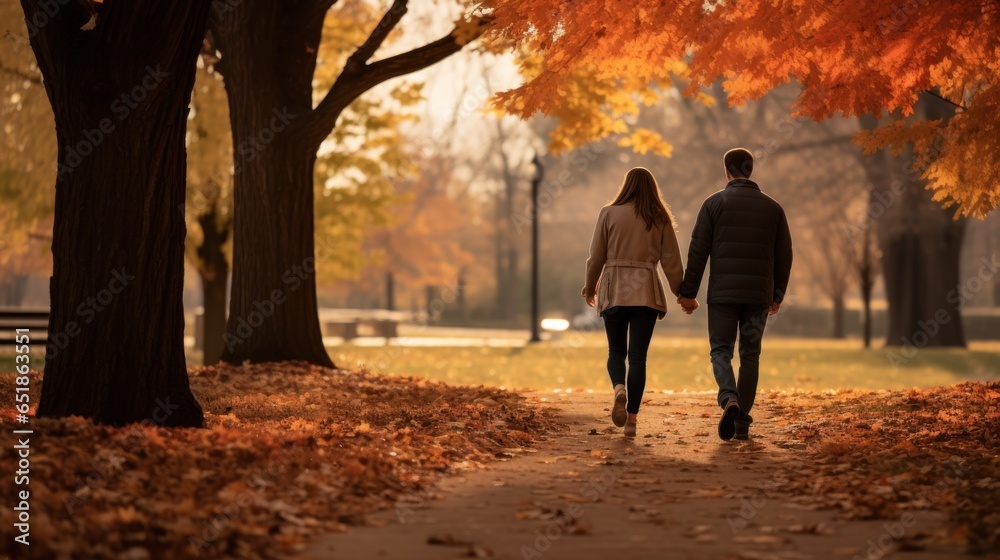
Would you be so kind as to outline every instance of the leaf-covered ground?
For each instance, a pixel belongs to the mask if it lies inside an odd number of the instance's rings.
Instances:
[[[931,509],[948,513],[953,525],[909,537],[905,545],[919,550],[923,540],[963,543],[970,553],[1000,552],[1000,382],[989,382],[895,392],[834,392],[823,394],[795,393],[774,396],[770,404],[772,416],[783,418],[775,431],[786,437],[784,445],[805,451],[804,459],[788,472],[789,482],[784,489],[801,502],[839,509],[848,519],[894,519],[908,511]]]
[[[951,523],[921,523],[894,542],[896,549],[997,552],[1000,545],[1000,382],[966,383],[949,387],[895,391],[768,392],[761,395],[754,442],[722,444],[713,434],[717,410],[711,393],[649,394],[639,439],[630,443],[608,425],[604,393],[559,393],[562,418],[551,417],[553,400],[534,395],[529,402],[504,390],[450,386],[418,379],[318,368],[300,364],[202,368],[191,371],[191,385],[206,411],[207,429],[106,428],[81,419],[32,419],[31,556],[39,558],[280,558],[296,551],[313,535],[340,532],[379,509],[397,515],[396,500],[425,495],[444,474],[473,469],[496,458],[518,457],[517,449],[534,443],[535,458],[509,460],[510,484],[522,484],[525,495],[536,498],[547,489],[577,485],[609,464],[603,455],[626,461],[621,485],[585,507],[596,529],[635,514],[633,501],[643,502],[667,523],[631,524],[627,530],[648,531],[648,543],[658,543],[673,530],[697,558],[713,545],[721,554],[748,543],[803,550],[822,545],[794,535],[778,539],[764,530],[789,524],[778,502],[791,500],[831,523],[807,525],[824,538],[851,541],[829,550],[863,550],[867,537],[851,528],[857,523],[901,519],[909,512],[945,512]],[[767,506],[737,533],[727,522],[753,488],[738,485],[755,477],[769,480]],[[496,523],[519,524],[520,501],[504,511],[502,500],[519,500],[508,492],[488,504]],[[4,430],[12,428],[10,376],[0,376]],[[2,509],[0,519],[7,551],[24,558],[24,548],[12,548],[12,510]],[[455,509],[455,530],[467,528],[470,514],[484,511],[477,501],[469,511]],[[0,449],[0,470],[15,471],[13,449]],[[13,476],[0,477],[0,494],[13,495]],[[576,553],[567,541],[554,557]],[[714,523],[720,526],[714,541],[704,531]],[[427,527],[418,524],[419,538],[424,547]],[[34,402],[41,380],[34,377]],[[524,529],[534,539],[534,524]]]
[[[165,429],[154,426],[115,428],[97,426],[83,419],[32,419],[30,558],[273,558],[297,549],[309,534],[344,530],[344,526],[361,521],[365,513],[392,505],[399,496],[426,488],[444,473],[470,468],[528,444],[552,422],[516,395],[493,388],[455,387],[427,381],[285,363],[192,369],[191,386],[206,412],[207,429]],[[0,494],[13,497],[16,458],[10,445],[0,450]],[[12,429],[13,394],[12,377],[0,377],[4,431]],[[13,510],[0,509],[6,551],[24,558],[26,548],[12,542]],[[32,402],[37,402],[42,378],[34,375]]]
[[[554,431],[528,455],[441,482],[438,499],[406,501],[405,516],[396,511],[373,514],[385,527],[361,528],[311,541],[303,558],[377,558],[385,560],[437,560],[462,556],[473,557],[602,560],[609,558],[784,560],[903,557],[915,560],[955,560],[967,552],[987,552],[982,558],[997,558],[998,505],[997,496],[997,384],[964,384],[952,387],[893,392],[838,392],[762,391],[757,400],[751,441],[722,441],[715,435],[719,412],[714,393],[650,393],[644,399],[636,439],[627,439],[609,420],[610,392],[567,391],[526,394],[541,407],[550,406],[567,429]]]

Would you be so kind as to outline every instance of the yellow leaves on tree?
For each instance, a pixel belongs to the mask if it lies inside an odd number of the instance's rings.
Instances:
[[[957,105],[957,114],[936,126],[921,126],[906,135],[921,138],[914,163],[936,191],[935,198],[947,205],[956,205],[960,215],[982,216],[1000,203],[995,184],[1000,171],[1000,136],[995,129],[1000,118],[997,87],[1000,64],[1000,5],[991,0],[953,0],[874,3],[863,0],[837,0],[833,2],[757,0],[724,3],[699,1],[611,3],[604,0],[550,1],[488,0],[485,5],[495,19],[486,39],[495,48],[507,47],[532,54],[521,58],[525,84],[498,96],[497,103],[512,114],[527,116],[540,112],[557,117],[560,123],[553,137],[553,149],[565,149],[583,142],[623,133],[622,117],[637,110],[621,98],[650,103],[676,82],[686,82],[685,95],[698,96],[702,88],[722,79],[731,106],[757,99],[779,85],[795,80],[803,87],[793,112],[818,120],[841,114],[850,116],[886,112],[904,118],[912,115],[919,96],[929,90]],[[859,138],[870,149],[906,142],[897,128]]]
[[[665,141],[658,133],[647,129],[637,129],[629,136],[621,139],[618,144],[624,147],[631,147],[635,152],[643,154],[651,152],[666,157],[670,157],[672,149],[671,145]]]
[[[383,96],[364,95],[353,101],[341,115],[336,126],[320,150],[316,166],[316,239],[319,277],[323,282],[357,278],[373,260],[365,257],[363,244],[369,233],[389,220],[390,205],[400,199],[394,193],[392,182],[403,177],[411,167],[400,125],[414,118],[409,109],[424,99],[421,83],[403,82],[382,90]],[[367,37],[367,31],[377,24],[382,15],[378,7],[360,0],[339,3],[327,13],[318,55],[319,59],[315,75],[315,89],[317,103],[339,76],[348,58]],[[387,42],[392,42],[398,32],[392,32]]]

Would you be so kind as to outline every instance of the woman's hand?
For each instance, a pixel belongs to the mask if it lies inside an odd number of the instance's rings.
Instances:
[[[689,315],[691,314],[700,306],[697,299],[692,298],[678,297],[677,301],[680,305],[685,313]]]
[[[581,291],[581,294],[586,300],[588,306],[592,308],[596,306],[596,293],[592,293],[588,294],[585,286],[585,288]]]

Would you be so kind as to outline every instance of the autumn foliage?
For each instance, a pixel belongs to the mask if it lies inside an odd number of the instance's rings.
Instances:
[[[497,97],[504,110],[526,117],[538,112],[558,117],[560,124],[552,135],[552,148],[558,150],[608,136],[618,136],[622,144],[667,154],[670,145],[653,131],[632,130],[626,122],[644,104],[653,103],[678,88],[711,104],[703,89],[721,80],[732,106],[755,100],[780,85],[795,80],[803,89],[792,111],[814,119],[887,113],[892,124],[857,138],[870,151],[889,145],[898,152],[905,144],[916,147],[912,163],[935,188],[935,198],[967,215],[982,216],[1000,204],[1000,191],[995,186],[1000,167],[1000,90],[997,77],[1000,70],[1000,4],[991,0],[899,0],[894,2],[783,0],[641,2],[488,0],[486,4],[495,18],[487,39],[493,49],[517,49],[526,83]],[[924,91],[943,98],[955,105],[956,114],[946,121],[909,118]]]
[[[458,388],[428,381],[286,363],[282,364],[209,367],[190,370],[192,388],[205,410],[207,429],[169,429],[147,424],[114,429],[77,417],[60,419],[34,418],[31,426],[40,437],[32,440],[31,475],[31,558],[272,558],[286,555],[312,534],[344,530],[345,525],[364,523],[364,513],[392,506],[399,496],[425,490],[442,474],[475,467],[505,450],[528,445],[550,422],[514,394],[491,388]],[[2,422],[8,431],[13,422],[13,378],[2,377],[5,415]],[[0,464],[9,472],[15,471],[16,453],[9,446],[0,452]],[[0,522],[11,528],[15,512],[4,507]],[[0,482],[5,495],[14,495],[13,475]],[[20,545],[7,538],[7,552],[24,554]],[[42,380],[35,374],[32,381],[34,402]]]
[[[837,508],[846,519],[898,519],[906,513],[922,510],[936,510],[948,514],[950,525],[920,528],[905,536],[904,549],[919,550],[932,543],[960,544],[977,553],[1000,551],[1000,485],[996,477],[1000,464],[1000,412],[995,405],[1000,399],[1000,382],[990,382],[897,392],[882,391],[874,392],[839,391],[825,394],[805,393],[773,396],[769,408],[779,420],[777,434],[796,444],[808,469],[791,466],[783,474],[782,490],[802,504],[818,508]]]

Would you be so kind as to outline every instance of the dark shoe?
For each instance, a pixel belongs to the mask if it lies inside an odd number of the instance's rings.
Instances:
[[[732,440],[736,433],[736,420],[739,416],[741,411],[738,403],[736,399],[730,398],[723,404],[723,413],[718,428],[719,437],[723,440]]]
[[[625,385],[619,384],[614,387],[615,393],[614,401],[611,414],[614,425],[618,427],[622,427],[626,424],[627,416],[626,405],[627,397],[627,393]]]
[[[737,420],[736,425],[736,431],[734,439],[744,441],[750,440],[749,434],[750,422],[752,422],[752,418],[749,418],[749,421],[742,419]]]
[[[624,429],[624,436],[628,438],[632,438],[636,437],[637,424],[636,420],[631,420],[626,422]]]

